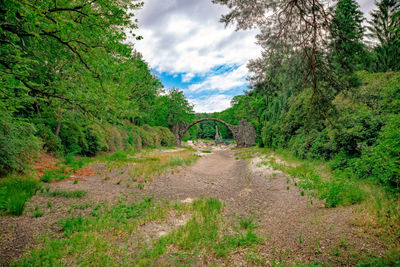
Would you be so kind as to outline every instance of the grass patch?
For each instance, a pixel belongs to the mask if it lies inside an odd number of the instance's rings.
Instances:
[[[61,219],[57,224],[63,232],[63,237],[59,239],[54,239],[49,236],[44,236],[39,240],[40,246],[26,254],[22,259],[13,265],[18,266],[55,266],[64,265],[68,262],[73,262],[77,265],[108,266],[127,266],[131,265],[140,266],[149,266],[171,264],[171,260],[176,265],[194,263],[202,257],[226,257],[230,252],[247,247],[253,247],[263,241],[254,232],[251,226],[247,227],[234,226],[232,231],[226,231],[226,223],[222,217],[223,205],[219,200],[213,198],[197,200],[190,204],[162,202],[157,202],[147,196],[140,199],[134,198],[123,198],[116,204],[111,207],[101,203],[92,209],[92,216],[84,217],[80,216]],[[137,229],[140,233],[140,226],[152,221],[162,220],[173,208],[179,213],[192,214],[192,218],[184,225],[166,235],[154,240],[148,240],[136,234]],[[174,249],[173,257],[166,257],[167,252],[173,247]]]
[[[294,184],[301,189],[301,195],[307,195],[309,202],[312,202],[313,198],[323,199],[326,207],[333,207],[351,205],[361,203],[365,197],[365,193],[359,182],[350,179],[346,177],[341,173],[337,172],[331,172],[329,166],[321,162],[308,160],[301,160],[294,158],[288,152],[280,151],[279,154],[268,149],[257,148],[252,148],[251,152],[260,152],[268,155],[262,163],[271,167],[289,174]]]
[[[213,153],[209,150],[203,150],[200,152],[205,153]]]
[[[0,213],[3,213],[11,215],[21,215],[24,210],[26,201],[28,201],[41,187],[40,182],[33,178],[11,177],[0,179]]]
[[[93,159],[86,157],[77,157],[72,153],[66,154],[64,164],[70,168],[74,171],[76,171],[82,168],[90,163]]]
[[[64,180],[68,178],[71,174],[72,172],[69,170],[67,170],[66,166],[62,166],[62,167],[56,169],[46,170],[43,173],[40,179],[43,182],[50,182],[54,180]]]
[[[130,168],[129,173],[133,181],[150,180],[153,176],[157,176],[165,173],[168,169],[180,166],[190,165],[197,160],[198,156],[191,151],[187,150],[177,152],[169,153],[162,153],[151,156],[147,156],[133,160],[134,164]]]
[[[63,190],[54,190],[56,191],[51,191],[43,193],[44,194],[51,197],[56,197],[73,198],[81,198],[86,196],[87,194],[87,192],[82,190],[71,191]]]

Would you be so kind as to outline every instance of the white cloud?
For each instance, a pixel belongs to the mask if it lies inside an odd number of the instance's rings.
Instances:
[[[195,74],[191,73],[187,73],[183,74],[182,78],[182,82],[185,82],[186,83],[191,81],[195,76]]]
[[[225,9],[206,0],[190,1],[186,0],[168,1],[168,4],[157,6],[158,0],[147,0],[143,10],[139,11],[139,33],[144,39],[136,43],[136,47],[143,55],[146,61],[159,72],[204,74],[217,66],[229,64],[244,65],[249,59],[259,57],[260,49],[255,43],[255,31],[236,32],[233,27],[225,29],[223,24],[219,22],[220,15],[225,13]],[[148,16],[156,16],[152,21]],[[158,11],[150,10],[155,7]]]
[[[211,95],[209,96],[196,99],[189,99],[189,100],[193,105],[194,103],[194,108],[195,112],[200,113],[204,113],[219,112],[224,110],[230,107],[230,102],[233,96],[218,94],[215,95]]]
[[[193,84],[188,88],[189,92],[193,92],[200,93],[198,92],[217,90],[220,92],[222,92],[241,86],[245,86],[247,83],[246,79],[248,72],[246,65],[243,65],[238,68],[232,71],[217,75],[213,75],[206,78],[206,80],[200,83]]]

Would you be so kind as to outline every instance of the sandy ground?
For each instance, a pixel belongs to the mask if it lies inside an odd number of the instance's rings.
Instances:
[[[306,196],[301,196],[299,189],[292,184],[285,174],[260,164],[261,159],[237,160],[235,154],[229,147],[211,147],[203,146],[198,148],[202,156],[194,165],[178,169],[157,178],[139,192],[153,194],[156,198],[189,202],[195,199],[205,197],[215,197],[225,203],[224,215],[230,220],[237,220],[238,216],[253,216],[258,224],[256,232],[266,240],[254,251],[266,260],[265,265],[271,265],[273,261],[308,262],[316,260],[334,265],[353,265],[354,256],[360,254],[377,255],[385,249],[379,244],[378,239],[370,236],[352,224],[353,212],[352,207],[326,209],[320,201],[314,200],[312,205]],[[98,203],[102,201],[113,202],[122,195],[137,190],[130,187],[124,182],[128,174],[125,166],[108,172],[103,164],[91,166],[97,175],[89,177],[82,177],[88,181],[75,184],[71,181],[50,184],[50,189],[65,189],[86,190],[89,194],[83,199],[79,200],[59,198],[51,198],[38,194],[29,202],[23,215],[19,217],[0,217],[0,264],[5,266],[13,259],[19,258],[26,248],[33,243],[35,236],[47,231],[55,233],[60,229],[53,223],[66,216],[68,208],[82,202]],[[152,230],[149,234],[153,239],[162,235],[171,227],[165,225],[181,225],[186,222],[173,219],[160,224],[145,226]],[[235,253],[224,265],[245,265],[246,251]],[[45,207],[48,200],[54,205],[46,210],[43,217],[33,218],[32,211],[35,206]],[[201,153],[201,150],[211,149],[212,153]],[[340,255],[333,255],[336,248],[340,251]]]

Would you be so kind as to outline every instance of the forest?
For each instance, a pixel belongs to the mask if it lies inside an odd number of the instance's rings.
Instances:
[[[263,50],[260,57],[249,61],[248,86],[244,93],[233,97],[229,108],[220,112],[197,113],[182,88],[167,88],[135,45],[144,38],[140,35],[137,14],[147,3],[139,0],[1,0],[0,5],[0,189],[0,266],[257,266],[400,266],[400,2],[396,0],[377,0],[371,14],[363,14],[357,0],[209,0],[211,4],[224,7],[227,13],[221,16],[220,23],[240,31],[257,29],[256,43]],[[227,127],[214,121],[205,121],[191,127],[184,136],[185,147],[174,147],[173,126],[177,123],[190,123],[203,118],[217,118],[235,126],[244,119],[253,125],[257,135],[255,147],[236,149],[234,137]],[[219,146],[213,143],[217,125],[222,137],[233,144]]]

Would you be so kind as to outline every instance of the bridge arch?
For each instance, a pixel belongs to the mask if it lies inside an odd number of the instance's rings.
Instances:
[[[189,124],[185,123],[175,123],[172,128],[172,131],[175,137],[175,145],[180,146],[184,135],[191,127],[203,121],[215,121],[220,123],[224,125],[231,131],[233,136],[236,141],[238,147],[248,147],[254,145],[256,136],[255,131],[253,125],[245,120],[241,120],[238,126],[231,125],[222,120],[215,118],[203,118]]]

